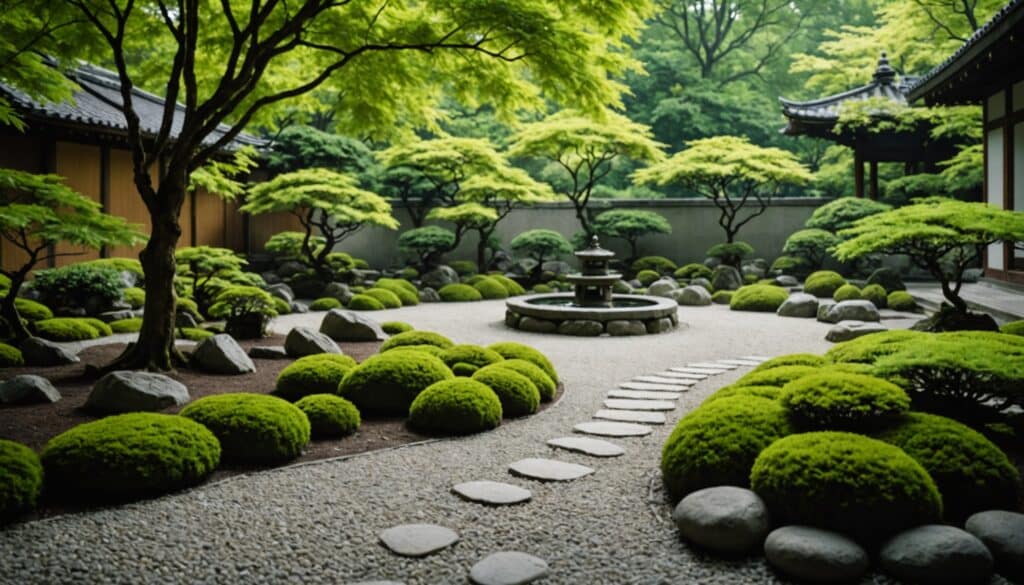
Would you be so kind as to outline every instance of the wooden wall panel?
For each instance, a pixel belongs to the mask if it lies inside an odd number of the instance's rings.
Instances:
[[[251,244],[253,252],[263,251],[265,242],[274,234],[284,231],[303,231],[301,224],[292,213],[281,213],[255,215],[251,217],[250,224]]]
[[[143,225],[143,232],[148,234],[151,229],[148,212],[134,184],[130,151],[112,148],[110,155],[110,192],[108,213],[121,216],[131,223]],[[114,246],[109,249],[108,256],[113,257],[126,257],[137,258],[138,254],[142,248],[142,244],[134,247],[122,246]]]
[[[184,202],[182,206],[179,218],[179,224],[182,232],[179,241],[178,248],[196,245],[194,241],[194,235],[192,227],[192,216],[193,196],[191,193],[186,195]]]
[[[238,210],[241,204],[238,200],[234,201],[226,201],[224,205],[226,216],[226,231],[224,235],[224,246],[239,252],[246,252],[245,231],[244,225],[245,221],[245,215]]]
[[[100,147],[67,142],[57,142],[55,146],[55,166],[53,172],[66,178],[67,185],[94,201],[101,203],[101,158]],[[58,254],[72,253],[72,256],[60,256],[55,260],[58,267],[81,261],[100,258],[99,250],[59,243],[55,249]]]
[[[203,245],[219,247],[223,247],[225,243],[224,225],[225,221],[225,206],[223,200],[219,197],[200,189],[195,196],[196,225],[195,240],[197,245]]]
[[[44,172],[44,145],[39,138],[12,132],[0,133],[0,167],[21,170],[29,172]],[[4,239],[0,239],[0,262],[4,269],[15,269],[21,266],[27,258],[26,254],[18,248]]]

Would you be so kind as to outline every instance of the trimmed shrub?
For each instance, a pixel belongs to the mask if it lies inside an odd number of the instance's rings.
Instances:
[[[348,372],[340,383],[337,393],[353,402],[362,413],[371,413],[395,415],[404,415],[417,395],[433,383],[453,378],[453,374],[441,359],[420,351],[384,352],[369,358]]]
[[[457,260],[448,263],[448,266],[454,270],[460,276],[469,276],[477,273],[477,266],[474,261],[466,260]]]
[[[479,301],[484,298],[479,291],[470,285],[456,283],[446,285],[439,290],[438,293],[442,301],[447,302],[465,302]]]
[[[141,330],[142,322],[142,317],[135,317],[114,321],[108,324],[114,333],[136,333]]]
[[[400,275],[402,279],[410,280],[418,278],[420,275],[419,271],[413,267],[406,267],[401,271]]]
[[[495,274],[490,276],[490,278],[500,283],[506,290],[508,296],[517,296],[526,294],[525,289],[517,282],[503,275]]]
[[[483,277],[481,280],[471,285],[479,292],[483,299],[489,300],[504,299],[509,296],[507,289],[499,282],[489,277]]]
[[[846,284],[846,280],[837,272],[824,270],[814,272],[809,275],[804,282],[804,292],[820,298],[831,298],[839,288]]]
[[[108,304],[121,299],[123,283],[118,270],[113,267],[86,263],[78,263],[56,268],[37,271],[31,284],[33,289],[39,293],[45,304],[52,306],[80,306],[83,301],[91,297],[98,297]]]
[[[540,399],[540,393],[536,386],[526,377],[510,369],[490,368],[484,368],[474,373],[472,379],[484,384],[493,390],[500,400],[504,417],[518,417],[535,413],[539,405]]]
[[[798,353],[796,354],[789,354],[772,358],[763,362],[752,370],[752,372],[760,372],[782,366],[800,365],[800,366],[823,367],[827,362],[824,358],[815,354],[805,353]]]
[[[1024,336],[1024,320],[1020,320],[1016,321],[1010,322],[1001,326],[999,331],[1004,334],[1022,336]]]
[[[734,291],[728,290],[720,290],[722,291],[717,291],[712,294],[712,302],[716,304],[723,304],[727,305],[731,303]]]
[[[385,307],[380,301],[373,297],[365,294],[355,294],[350,300],[348,306],[349,309],[359,311],[373,311],[386,309]]]
[[[706,256],[717,258],[724,264],[738,267],[744,257],[754,253],[754,248],[748,243],[741,241],[735,241],[730,243],[722,243],[714,245],[706,251]]]
[[[449,435],[462,435],[480,432],[492,429],[500,425],[503,412],[498,396],[487,386],[475,380],[464,378],[435,382],[418,395],[409,408],[409,425],[422,432]]]
[[[91,317],[82,317],[81,320],[91,326],[98,332],[100,337],[110,336],[114,333],[108,324],[99,319]]]
[[[144,271],[139,260],[135,258],[116,257],[114,258],[108,258],[96,259],[79,263],[82,265],[97,267],[112,268],[120,272],[129,272],[133,274],[140,283],[144,278]]]
[[[289,314],[291,311],[291,305],[286,301],[278,297],[273,297],[273,306],[276,313],[280,315],[283,314]],[[318,310],[311,307],[310,305],[310,310]]]
[[[217,437],[203,425],[180,416],[152,413],[129,413],[104,418],[77,426],[50,440],[44,449],[41,457],[45,472],[47,489],[69,498],[91,500],[120,500],[160,494],[198,484],[216,468],[221,458],[222,449]]]
[[[389,351],[413,351],[422,352],[440,358],[444,351],[443,348],[432,345],[421,344],[419,345],[402,345],[389,349]]]
[[[636,279],[645,287],[660,279],[661,275],[657,271],[651,270],[640,270],[636,275]]]
[[[688,280],[696,278],[701,278],[710,279],[713,273],[712,269],[702,264],[694,263],[690,263],[678,268],[674,273],[675,278]]]
[[[761,451],[777,440],[789,434],[790,429],[785,411],[776,401],[752,396],[734,396],[719,399],[701,406],[679,421],[662,449],[661,466],[665,486],[673,502],[696,490],[721,485],[748,486],[751,468]]]
[[[782,396],[783,389],[776,386],[742,386],[730,385],[722,388],[707,397],[702,404],[706,404],[724,398],[736,396],[751,396],[773,400],[777,400]]]
[[[505,360],[502,356],[496,352],[481,346],[468,344],[460,344],[448,348],[443,351],[440,356],[443,361],[450,367],[454,367],[454,365],[459,363],[470,364],[479,368]]]
[[[400,308],[403,305],[401,299],[392,291],[381,288],[374,287],[367,290],[362,294],[373,298],[380,302],[386,309]]]
[[[123,292],[123,300],[127,303],[134,309],[138,309],[143,307],[145,303],[145,293],[144,289],[137,287],[128,287]]]
[[[176,304],[175,309],[176,313],[187,313],[198,323],[203,322],[204,318],[200,312],[197,303],[192,299],[178,296],[176,300]]]
[[[281,371],[276,380],[275,395],[290,401],[295,401],[308,395],[317,394],[336,394],[339,385],[346,373],[357,365],[355,360],[349,356],[337,354],[316,354],[297,359]]]
[[[280,463],[298,457],[310,439],[310,424],[304,413],[291,403],[273,396],[247,393],[230,393],[204,397],[188,405],[180,412],[181,416],[194,420],[209,429],[219,439],[224,459],[238,462],[262,464]]]
[[[353,403],[345,399],[332,394],[310,394],[295,402],[295,406],[305,414],[310,424],[312,438],[316,439],[348,436],[356,432],[361,423],[360,413]]]
[[[478,366],[463,362],[458,362],[451,366],[453,374],[458,377],[471,377],[474,373],[480,369]]]
[[[837,344],[828,350],[824,357],[832,363],[861,363],[870,364],[880,357],[896,351],[905,343],[913,342],[928,334],[919,332],[906,330],[892,330],[867,335],[845,342]]]
[[[887,294],[885,290],[882,286],[876,284],[866,286],[859,292],[862,298],[871,302],[879,309],[886,308],[887,306]]]
[[[548,358],[541,352],[527,345],[515,342],[498,342],[487,347],[495,351],[501,355],[507,360],[518,359],[522,359],[535,364],[539,367],[557,384],[559,380],[556,370]]]
[[[635,273],[639,273],[643,271],[653,271],[659,273],[659,275],[665,275],[674,273],[677,269],[676,263],[670,259],[662,256],[646,256],[638,259],[632,263],[631,268]]]
[[[407,323],[399,321],[389,321],[381,323],[381,327],[384,333],[390,335],[394,335],[414,330],[413,326]]]
[[[905,291],[893,291],[887,297],[887,303],[888,307],[894,310],[912,312],[917,310],[918,306],[913,296]]]
[[[28,299],[19,297],[15,299],[15,306],[20,317],[26,321],[33,322],[50,319],[54,317],[53,312],[44,304]]]
[[[35,332],[38,336],[48,340],[61,342],[89,340],[101,337],[101,331],[90,322],[84,318],[58,317],[35,322],[34,326]]]
[[[780,401],[789,412],[794,423],[802,428],[821,430],[840,430],[863,431],[882,427],[899,419],[910,408],[910,399],[902,389],[888,381],[866,375],[836,372],[824,372],[799,378],[785,385]]]
[[[239,286],[233,285],[226,288],[215,297],[214,303],[209,309],[209,314],[214,317],[226,319],[226,332],[239,339],[254,338],[262,336],[270,319],[277,315],[273,297],[265,291],[253,286]]]
[[[496,363],[488,367],[508,369],[516,372],[528,378],[537,388],[540,394],[540,398],[542,402],[548,402],[553,400],[557,389],[557,385],[548,374],[534,363],[521,359],[508,359]]]
[[[537,284],[532,287],[532,292],[540,294],[546,294],[554,292],[554,289],[550,286],[546,284]]]
[[[774,312],[789,298],[788,290],[776,286],[755,284],[742,287],[733,293],[729,305],[731,310],[741,311]]]
[[[309,310],[314,311],[328,311],[328,310],[341,308],[343,305],[338,299],[331,297],[324,297],[314,300],[309,306]]]
[[[374,288],[383,289],[394,293],[400,301],[402,306],[413,306],[419,304],[419,300],[418,291],[412,283],[403,279],[381,278],[375,283]]]
[[[847,534],[863,542],[876,543],[907,528],[939,521],[942,514],[942,501],[934,482],[922,466],[895,446],[857,434],[836,432],[817,432],[789,436],[773,443],[757,457],[750,475],[751,488],[764,499],[775,523],[810,525]]]
[[[198,342],[214,336],[214,332],[206,329],[187,327],[185,328],[179,328],[175,330],[178,337],[179,338]]]
[[[24,361],[22,353],[18,348],[4,343],[0,343],[0,367],[16,367],[24,365]]]
[[[426,345],[435,346],[446,350],[455,344],[445,336],[434,332],[416,330],[397,334],[384,341],[379,351],[384,352],[400,346],[411,346]]]
[[[881,432],[874,437],[898,447],[923,466],[935,482],[943,499],[946,519],[958,524],[975,512],[991,509],[1015,509],[1021,489],[1021,480],[1015,467],[1001,450],[981,434],[951,419],[935,415],[914,412],[907,415],[898,425]]]
[[[804,365],[783,365],[760,371],[753,371],[743,376],[733,384],[737,386],[775,386],[781,388],[793,381],[805,376],[819,373],[823,370],[819,367]]]
[[[838,302],[850,300],[860,300],[862,297],[861,290],[856,285],[850,284],[844,284],[837,289],[833,294],[833,299]]]
[[[22,444],[7,440],[0,439],[0,524],[10,521],[22,513],[34,508],[41,492],[43,481],[43,468],[39,458],[35,452]]]

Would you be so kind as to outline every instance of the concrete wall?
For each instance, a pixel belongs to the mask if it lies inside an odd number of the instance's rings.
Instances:
[[[649,210],[662,214],[672,224],[672,234],[643,237],[639,241],[639,254],[644,255],[659,255],[668,257],[680,264],[703,261],[705,251],[713,245],[724,241],[724,232],[718,224],[719,210],[708,200],[671,199],[667,200],[600,200],[592,203],[594,214],[612,208]],[[808,198],[775,199],[765,213],[745,225],[737,237],[755,247],[757,256],[771,260],[780,255],[784,241],[793,232],[801,228],[814,209],[831,200]],[[526,230],[539,228],[554,229],[569,238],[580,228],[571,205],[559,202],[515,210],[499,224],[498,233],[506,247],[513,237]],[[401,264],[403,259],[395,243],[401,231],[412,228],[406,209],[396,206],[395,213],[403,225],[396,231],[366,229],[345,240],[338,248],[370,262],[372,266],[387,266]],[[447,260],[475,258],[476,237],[472,235],[453,253],[448,255]],[[623,241],[613,239],[601,243],[623,257],[628,256],[628,247]]]

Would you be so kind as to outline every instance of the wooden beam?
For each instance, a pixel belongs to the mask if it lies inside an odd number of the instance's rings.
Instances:
[[[872,160],[870,163],[870,199],[876,201],[878,200],[879,196],[878,163],[878,161]]]
[[[854,149],[854,161],[855,195],[858,198],[864,198],[864,162],[859,147],[855,146]]]

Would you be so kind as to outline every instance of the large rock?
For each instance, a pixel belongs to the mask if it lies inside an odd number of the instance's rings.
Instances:
[[[296,298],[293,289],[287,284],[281,283],[279,284],[275,284],[268,286],[266,290],[270,295],[290,303]]]
[[[1005,510],[992,510],[976,513],[968,518],[965,528],[985,545],[994,557],[996,569],[1000,574],[1024,583],[1024,514]]]
[[[794,293],[789,296],[777,310],[777,315],[785,317],[816,318],[819,304],[818,298],[812,295],[805,293]]]
[[[662,278],[650,284],[647,293],[648,295],[667,298],[672,298],[675,291],[679,289],[679,285],[673,278]]]
[[[713,288],[710,280],[706,278],[702,277],[697,277],[689,280],[689,285],[696,286],[702,286],[710,292]]]
[[[711,279],[711,284],[716,291],[721,290],[738,290],[743,284],[743,279],[740,273],[735,267],[727,265],[720,265],[715,267]]]
[[[607,323],[606,329],[608,334],[612,336],[620,336],[643,335],[647,333],[647,328],[643,321],[635,320],[612,320]]]
[[[780,286],[790,288],[796,287],[800,285],[799,280],[793,276],[789,275],[779,275],[774,278],[775,283]]]
[[[19,344],[25,364],[29,366],[42,367],[65,365],[80,362],[79,358],[55,343],[38,337],[30,337]]]
[[[182,384],[162,374],[132,371],[115,371],[105,375],[96,382],[85,404],[86,409],[97,413],[108,414],[143,411],[158,411],[173,406],[181,406],[189,402],[190,396],[187,388]]]
[[[827,316],[832,307],[836,305],[836,301],[829,299],[819,299],[816,318],[819,321],[825,322]]]
[[[446,285],[459,282],[459,277],[455,270],[446,265],[441,265],[421,275],[421,280],[424,286],[435,289],[439,289]]]
[[[311,355],[328,353],[333,354],[342,354],[341,350],[330,337],[307,327],[295,327],[287,334],[284,346],[288,355],[295,358]]]
[[[848,320],[850,321],[841,321],[830,328],[826,335],[826,340],[834,343],[838,343],[851,340],[864,335],[888,330],[886,327],[878,323],[868,323],[861,321]]]
[[[869,568],[869,557],[863,548],[851,539],[838,533],[805,526],[786,526],[775,530],[768,535],[764,543],[764,553],[769,564],[784,574],[802,582],[827,583],[845,583],[859,581]]]
[[[280,264],[275,272],[282,278],[287,278],[299,274],[304,273],[307,269],[306,265],[296,261],[287,261]]]
[[[354,296],[347,284],[336,282],[332,282],[327,284],[323,291],[322,296],[327,297],[334,298],[344,305],[348,304],[353,296]]]
[[[571,265],[564,261],[556,261],[545,261],[541,267],[541,272],[552,272],[557,275],[568,274],[575,271]]]
[[[519,321],[518,328],[523,331],[538,333],[554,333],[557,329],[557,325],[555,322],[543,319],[536,318],[528,316],[524,316]]]
[[[0,384],[0,403],[9,404],[53,403],[61,400],[61,395],[48,379],[36,375],[25,374],[15,376],[5,381]]]
[[[441,300],[438,292],[434,288],[428,287],[424,287],[419,290],[418,296],[421,303],[425,303],[440,302]]]
[[[865,300],[848,300],[836,303],[830,307],[820,320],[831,323],[838,323],[841,321],[853,321],[876,322],[880,321],[880,314],[877,308],[872,302]]]
[[[759,547],[768,533],[770,525],[766,506],[759,496],[750,490],[731,486],[717,486],[696,491],[683,498],[674,510],[673,519],[685,539],[697,545],[717,552],[730,553],[747,553]]]
[[[678,291],[675,291],[673,297],[679,305],[688,306],[706,306],[712,304],[712,296],[704,286],[694,285],[689,285]]]
[[[987,583],[993,571],[993,556],[981,541],[973,535],[956,527],[944,525],[925,525],[900,533],[882,545],[879,555],[881,567],[887,573],[904,581],[922,585],[958,585],[974,583]]]
[[[192,360],[197,368],[205,372],[217,374],[235,375],[255,372],[256,368],[254,363],[234,338],[226,334],[218,334],[199,342],[192,355]]]
[[[338,309],[331,309],[324,317],[320,326],[320,332],[337,341],[374,341],[383,340],[388,337],[383,331],[379,323],[355,312]]]
[[[175,327],[180,328],[194,328],[198,327],[198,323],[191,313],[184,311],[178,311],[175,316]]]
[[[645,326],[648,334],[656,334],[665,332],[671,330],[675,325],[671,318],[665,317],[664,318],[652,319],[646,321]]]
[[[591,320],[569,320],[562,322],[557,329],[558,334],[576,336],[600,336],[603,332],[603,327],[600,322]]]

